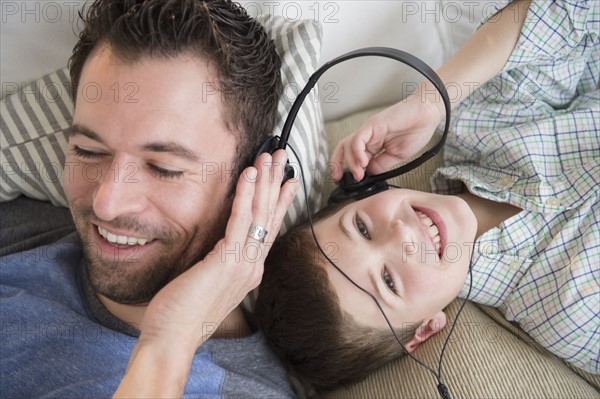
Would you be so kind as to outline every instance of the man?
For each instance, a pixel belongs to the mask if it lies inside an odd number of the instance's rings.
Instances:
[[[265,31],[238,6],[227,0],[206,2],[197,0],[158,1],[98,0],[86,11],[83,30],[69,62],[75,108],[62,182],[81,243],[73,237],[53,246],[5,257],[2,262],[2,396],[105,396],[114,393],[124,373],[149,301],[166,285],[194,265],[207,280],[197,312],[206,340],[220,323],[220,329],[212,336],[247,336],[249,328],[237,303],[259,283],[265,251],[251,258],[216,257],[220,252],[218,243],[226,245],[230,254],[253,246],[247,243],[232,249],[230,241],[222,241],[240,174],[251,162],[257,147],[270,133],[276,124],[278,99],[282,91],[279,59]],[[228,346],[220,341],[207,343],[193,359],[186,394],[211,394],[290,395],[283,373],[265,350],[261,337],[256,335]],[[280,191],[281,178],[277,163],[284,164],[284,154],[263,155],[237,186],[240,222],[229,223],[246,231],[255,222],[249,243],[263,244],[267,231],[274,235],[293,195],[289,183]],[[241,284],[214,281],[231,277],[231,269],[252,263],[252,274]],[[238,373],[251,362],[255,374]],[[257,172],[265,173],[273,179],[260,178]]]

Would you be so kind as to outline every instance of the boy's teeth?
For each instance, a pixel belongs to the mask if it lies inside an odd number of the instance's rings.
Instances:
[[[429,228],[429,233],[432,238],[436,237],[438,234],[438,229],[435,225],[431,225]]]
[[[429,234],[433,241],[436,246],[441,240],[437,226],[435,225],[431,219],[422,212],[417,210],[416,212],[417,214],[421,219],[421,221],[428,229]]]
[[[98,233],[108,241],[112,243],[134,245],[138,245],[142,246],[151,240],[145,238],[127,237],[129,236],[116,235],[107,231],[107,230],[99,226],[98,227]]]

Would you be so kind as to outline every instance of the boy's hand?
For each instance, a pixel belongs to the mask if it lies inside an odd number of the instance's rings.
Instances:
[[[357,181],[363,180],[365,167],[370,174],[376,174],[384,172],[396,165],[409,159],[420,151],[430,140],[437,126],[444,117],[443,104],[426,101],[418,92],[373,116],[356,131],[339,142],[332,153],[331,162],[335,165],[347,165],[352,174]],[[338,180],[342,177],[343,167],[335,167],[332,178]]]

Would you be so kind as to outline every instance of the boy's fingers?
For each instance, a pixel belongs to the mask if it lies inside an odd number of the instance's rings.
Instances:
[[[352,153],[355,159],[357,166],[364,168],[368,165],[369,161],[372,156],[368,149],[368,145],[370,141],[373,137],[372,129],[366,128],[358,132],[352,139],[350,144]]]
[[[367,168],[368,172],[372,174],[377,174],[385,172],[394,166],[399,164],[402,160],[400,158],[390,154],[383,152],[371,160]]]
[[[356,181],[360,181],[364,175],[363,165],[362,167],[360,160],[364,154],[364,146],[360,138],[353,137],[346,145],[347,147],[345,150],[345,159],[349,169]],[[363,149],[360,150],[361,146]]]
[[[330,158],[330,162],[337,166],[333,170],[332,175],[333,179],[337,181],[341,179],[343,173],[344,153],[344,139],[337,144],[332,153]]]

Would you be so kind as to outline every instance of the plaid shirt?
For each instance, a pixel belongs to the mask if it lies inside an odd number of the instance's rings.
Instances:
[[[437,170],[432,183],[435,192],[449,194],[460,192],[463,183],[473,194],[495,201],[511,204],[524,210],[482,235],[475,244],[472,258],[473,284],[470,300],[500,308],[508,319],[516,321],[528,334],[554,354],[589,372],[600,374],[600,89],[600,5],[598,0],[580,1],[533,0],[516,47],[501,73],[476,91],[457,107],[452,123],[452,131],[445,148],[446,167]],[[466,296],[469,279],[460,296]]]

